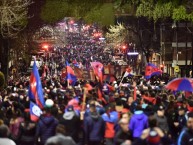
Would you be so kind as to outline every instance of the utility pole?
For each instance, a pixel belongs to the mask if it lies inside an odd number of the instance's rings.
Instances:
[[[188,38],[187,33],[187,29],[185,32],[186,43],[185,50],[185,77],[189,77],[188,70],[189,70],[188,67],[187,63],[188,59],[188,51],[187,40]],[[186,30],[187,28],[187,20],[185,24],[186,24]]]

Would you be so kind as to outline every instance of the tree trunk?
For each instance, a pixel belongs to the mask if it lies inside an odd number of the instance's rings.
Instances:
[[[5,83],[7,83],[8,73],[8,62],[9,58],[8,60],[9,52],[9,38],[3,38],[1,34],[0,36],[0,71],[2,71],[5,77]]]

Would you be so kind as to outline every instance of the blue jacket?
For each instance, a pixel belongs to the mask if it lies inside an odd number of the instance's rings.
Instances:
[[[129,125],[129,129],[132,131],[133,137],[140,137],[141,135],[143,130],[147,128],[148,128],[148,117],[142,112],[144,111],[135,111],[133,116],[131,117]]]
[[[112,111],[114,112],[110,112],[109,115],[106,113],[103,114],[102,117],[105,122],[106,126],[105,127],[105,138],[114,138],[115,134],[115,126],[118,120],[118,113],[117,115],[116,111]]]
[[[46,115],[48,116],[41,116],[37,125],[36,132],[36,140],[39,136],[40,137],[41,143],[45,144],[46,140],[50,137],[55,135],[55,131],[56,127],[58,124],[58,122],[53,116],[49,115],[50,116]]]
[[[193,145],[193,132],[190,130],[186,128],[184,129],[183,129],[179,136],[178,140],[177,145]]]
[[[85,140],[86,142],[91,141],[102,141],[104,139],[105,127],[105,123],[101,116],[98,113],[94,112],[96,113],[91,113],[90,111],[90,115],[85,118],[84,121],[84,126],[85,136]]]

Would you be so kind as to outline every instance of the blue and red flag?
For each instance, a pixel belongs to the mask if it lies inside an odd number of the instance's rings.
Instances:
[[[75,75],[74,71],[71,67],[67,61],[66,62],[67,77],[67,81],[70,83],[68,84],[75,85],[76,81],[77,81],[77,77]]]
[[[145,69],[145,77],[146,79],[150,79],[152,76],[157,75],[161,75],[162,74],[162,70],[161,70],[155,65],[151,63],[148,63]]]
[[[37,122],[39,118],[42,113],[42,110],[34,103],[30,101],[30,117],[31,121]]]
[[[99,62],[91,62],[91,65],[93,69],[95,75],[98,81],[103,82],[103,64]]]
[[[42,86],[39,74],[38,69],[36,65],[35,60],[34,63],[30,78],[29,93],[29,97],[31,100],[35,100],[36,104],[42,109],[44,107],[45,103],[44,97],[43,94]]]
[[[80,64],[75,60],[74,59],[73,64],[74,66],[78,68],[80,68]]]
[[[131,75],[132,68],[131,67],[127,67],[129,68],[126,68],[126,70],[124,74],[123,78],[126,77],[133,77],[132,73]]]

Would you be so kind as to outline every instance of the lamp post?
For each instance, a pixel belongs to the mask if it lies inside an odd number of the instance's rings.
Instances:
[[[175,29],[175,36],[176,46],[175,50],[176,54],[176,66],[178,66],[178,39],[177,26],[176,22],[175,21],[172,25],[172,29]],[[178,72],[176,72],[176,77],[178,77]]]
[[[185,52],[185,77],[188,77],[189,76],[188,71],[189,70],[188,67],[187,63],[188,59],[188,52],[187,39],[188,39],[187,34],[187,29],[185,32],[186,43]],[[186,28],[189,28],[187,26],[187,22],[184,24],[186,24]]]

